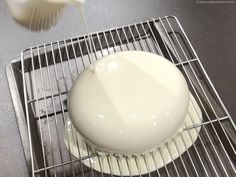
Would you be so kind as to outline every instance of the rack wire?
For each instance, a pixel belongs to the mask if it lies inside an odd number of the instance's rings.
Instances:
[[[194,145],[177,159],[157,170],[140,176],[154,176],[167,177],[178,176],[215,177],[226,176],[231,177],[236,175],[236,169],[235,165],[236,153],[235,149],[236,141],[236,127],[232,119],[210,80],[195,51],[177,18],[173,16],[166,16],[156,19],[149,19],[143,22],[102,31],[90,34],[92,41],[92,52],[89,47],[89,36],[76,37],[29,48],[23,51],[21,57],[21,61],[12,63],[15,77],[19,80],[17,83],[18,92],[22,92],[19,96],[22,105],[23,115],[26,121],[24,129],[20,127],[21,136],[27,136],[29,141],[22,137],[22,139],[30,174],[33,176],[64,176],[80,176],[85,177],[89,176],[94,177],[115,176],[110,166],[110,174],[99,172],[87,167],[83,163],[84,160],[90,160],[94,157],[100,158],[99,154],[90,152],[88,146],[88,156],[79,158],[75,158],[66,147],[64,141],[64,131],[65,123],[69,116],[66,101],[70,89],[77,76],[91,63],[105,56],[119,51],[136,50],[146,51],[162,55],[173,63],[181,70],[187,81],[191,92],[197,101],[201,109],[203,116],[203,122],[190,127],[186,127],[183,131],[188,131],[202,127],[197,140]],[[128,159],[126,156],[116,156],[118,167],[122,158]],[[144,161],[148,172],[148,165],[143,154]],[[123,176],[121,167],[119,176]],[[129,168],[129,162],[127,159],[127,168]],[[106,155],[109,162],[110,155]],[[153,156],[153,161],[157,163],[154,158]],[[23,87],[18,86],[22,84]]]

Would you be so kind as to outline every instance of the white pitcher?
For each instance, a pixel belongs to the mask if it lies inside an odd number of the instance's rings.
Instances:
[[[7,0],[7,2],[11,14],[16,21],[22,25],[30,29],[35,31],[39,31],[46,30],[52,27],[58,20],[62,13],[64,8],[68,3],[77,2],[77,4],[81,4],[85,1],[83,0]]]

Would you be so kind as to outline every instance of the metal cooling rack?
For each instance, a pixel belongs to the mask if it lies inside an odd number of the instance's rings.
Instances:
[[[203,114],[203,123],[190,127],[186,127],[184,131],[187,131],[201,127],[201,131],[197,140],[188,150],[177,159],[157,170],[141,176],[166,176],[170,177],[175,176],[189,176],[206,177],[235,176],[236,172],[235,164],[236,158],[236,153],[235,149],[236,141],[236,127],[224,105],[211,82],[198,57],[177,18],[172,16],[168,16],[156,19],[150,19],[143,22],[111,29],[91,34],[93,52],[88,49],[89,44],[88,36],[82,36],[33,47],[27,49],[22,52],[21,59],[14,61],[7,66],[7,73],[19,128],[30,175],[35,176],[80,176],[84,177],[88,176],[95,177],[113,176],[115,175],[98,172],[83,165],[82,161],[99,155],[95,153],[79,159],[75,158],[67,149],[64,143],[63,136],[65,121],[68,117],[68,112],[66,102],[68,93],[75,79],[83,69],[96,59],[99,59],[106,55],[120,51],[133,50],[141,50],[159,54],[163,56],[175,64],[182,72],[188,82],[190,91],[196,99],[200,107]],[[118,163],[121,158],[127,157],[116,157]]]

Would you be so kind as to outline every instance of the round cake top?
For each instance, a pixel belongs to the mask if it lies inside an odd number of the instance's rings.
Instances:
[[[189,93],[187,84],[181,72],[170,62],[166,59],[158,55],[146,52],[136,51],[129,51],[112,54],[105,57],[88,66],[79,76],[75,82],[70,92],[68,103],[69,112],[72,123],[77,130],[84,138],[88,142],[98,150],[100,151],[116,153],[141,153],[150,150],[159,146],[170,138],[175,135],[185,118],[189,102]]]

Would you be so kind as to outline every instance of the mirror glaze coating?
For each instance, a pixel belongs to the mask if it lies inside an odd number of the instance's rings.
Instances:
[[[158,55],[146,52],[136,51],[129,51],[113,54],[105,57],[88,66],[79,76],[76,80],[69,94],[68,105],[70,118],[74,126],[83,137],[99,151],[118,153],[141,153],[160,146],[170,138],[175,135],[185,118],[189,102],[189,93],[187,83],[181,72],[170,62],[166,59]]]
[[[132,154],[128,154],[124,156],[117,154],[99,154],[99,157],[96,156],[82,161],[82,163],[88,167],[100,172],[119,176],[123,175],[124,176],[138,176],[152,172],[167,165],[172,162],[184,153],[189,148],[194,144],[198,137],[201,127],[201,126],[184,131],[185,128],[193,127],[194,125],[198,125],[202,123],[202,113],[200,108],[193,96],[190,93],[190,98],[188,110],[188,113],[184,119],[184,123],[181,128],[184,130],[178,133],[166,143],[160,146],[159,148],[153,149],[152,153],[149,152],[140,154],[135,154],[135,156]],[[87,146],[80,134],[75,130],[70,120],[67,120],[65,124],[64,142],[68,150],[71,154],[77,158],[87,157],[92,154],[97,153],[92,151],[87,151]],[[118,166],[117,159],[117,155],[120,157]],[[139,164],[137,169],[136,161]],[[127,159],[129,163],[127,166]],[[146,160],[145,163],[143,156]],[[148,169],[146,165],[146,164],[148,164]],[[112,165],[112,170],[110,168]],[[122,171],[119,170],[122,169]]]

